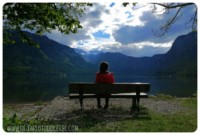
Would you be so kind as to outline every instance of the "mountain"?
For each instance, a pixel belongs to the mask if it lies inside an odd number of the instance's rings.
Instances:
[[[152,75],[150,65],[151,65],[151,59],[150,61],[149,57],[143,57],[139,58],[135,57],[127,56],[123,54],[119,53],[115,53],[105,52],[107,53],[102,53],[98,54],[96,59],[93,64],[97,66],[98,66],[101,61],[107,61],[109,63],[110,67],[110,71],[114,72],[116,74],[135,75]],[[149,66],[147,66],[148,64]]]
[[[94,69],[91,64],[87,63],[82,57],[71,48],[58,43],[50,39],[45,36],[40,36],[26,32],[25,33],[27,36],[40,45],[40,49],[21,42],[19,39],[19,33],[15,31],[11,31],[10,33],[12,36],[11,38],[15,39],[17,43],[8,45],[3,45],[3,102],[27,102],[52,100],[55,97],[59,95],[66,95],[67,93],[68,82],[80,79],[76,76],[87,74],[95,73]]]
[[[196,76],[197,74],[197,32],[191,32],[191,33],[177,37],[172,45],[171,49],[165,54],[161,54],[155,55],[151,57],[135,57],[127,56],[123,54],[119,53],[112,53],[108,52],[104,53],[100,53],[94,56],[92,61],[91,61],[94,65],[98,66],[98,65],[101,61],[105,61],[109,62],[110,66],[110,70],[116,74],[141,75],[165,75],[163,76],[179,75]]]
[[[96,60],[98,56],[97,55],[103,52],[97,51],[86,51],[81,49],[77,49],[76,47],[75,51],[82,56],[84,60],[91,63],[94,63],[92,62]]]
[[[3,48],[3,68],[4,74],[13,73],[22,73],[31,74],[35,73],[42,74],[47,73],[45,74],[50,74],[69,73],[67,74],[74,73],[81,73],[90,72],[88,69],[91,65],[86,62],[82,57],[71,48],[67,46],[58,43],[52,40],[45,36],[39,36],[28,32],[24,32],[27,36],[31,38],[32,40],[40,45],[40,49],[26,44],[21,42],[18,36],[20,35],[15,30],[10,33],[14,36],[11,37],[17,40],[15,44],[8,45],[4,45]]]
[[[166,54],[162,55],[158,55],[153,57],[155,59],[154,61],[155,65],[158,65],[155,70],[155,74],[158,75],[183,75],[196,76],[197,74],[197,32],[191,32],[191,33],[177,37],[174,42],[171,48]]]

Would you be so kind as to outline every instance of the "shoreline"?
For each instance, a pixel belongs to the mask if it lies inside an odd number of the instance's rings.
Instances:
[[[3,101],[3,105],[6,104],[41,104],[39,103],[43,104],[48,103],[55,99],[57,97],[68,97],[68,95],[63,95],[65,96],[57,96],[53,98],[50,100],[46,100],[42,101],[44,100],[32,101]],[[170,98],[168,97],[173,98],[188,98],[197,97],[197,94],[195,93],[190,96],[175,96],[164,94],[158,94],[152,95],[154,94],[149,94],[149,98],[153,98],[152,97],[156,98],[157,96],[157,98],[162,97],[166,97]]]
[[[65,113],[80,110],[80,106],[79,101],[78,99],[69,99],[69,97],[61,96],[57,96],[52,100],[48,102],[44,102],[18,103],[4,103],[3,106],[3,116],[6,116],[11,117],[15,114],[19,115],[21,117],[25,116],[25,118],[32,117],[44,117],[48,118],[55,117],[59,115],[64,115]],[[173,113],[179,110],[183,110],[180,108],[182,108],[180,104],[175,101],[193,98],[197,98],[196,96],[190,97],[175,97],[167,95],[159,94],[161,95],[149,95],[149,98],[140,100],[140,106],[146,107],[147,108],[152,111],[164,113]],[[132,104],[132,99],[121,99],[115,98],[117,99],[110,99],[109,103],[110,105],[110,110],[117,107],[122,109],[129,110]],[[96,99],[84,99],[84,110],[99,110],[97,107]],[[101,99],[102,105],[104,105],[104,99]]]

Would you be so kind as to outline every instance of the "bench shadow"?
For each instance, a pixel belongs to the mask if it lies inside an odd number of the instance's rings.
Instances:
[[[140,107],[140,111],[131,111],[131,109],[130,108],[114,107],[110,107],[110,108],[106,110],[102,109],[96,109],[92,108],[92,109],[75,110],[71,112],[69,112],[61,116],[60,117],[61,122],[62,124],[65,123],[73,125],[77,125],[82,129],[86,129],[94,127],[98,125],[99,124],[108,124],[114,122],[126,120],[139,120],[144,121],[151,120],[151,117],[148,109],[144,107]]]

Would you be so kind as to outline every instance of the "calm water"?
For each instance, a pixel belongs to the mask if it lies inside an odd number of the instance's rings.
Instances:
[[[165,77],[145,76],[147,77],[141,76],[137,77],[125,76],[116,76],[116,80],[120,82],[147,82],[151,84],[150,94],[154,94],[152,95],[159,94],[165,94],[180,97],[185,97],[190,96],[193,94],[197,93],[197,78],[193,77]]]
[[[31,101],[46,100],[50,100],[59,95],[66,95],[68,92],[68,83],[71,82],[94,82],[95,78],[95,75],[68,75],[67,77],[65,76],[58,77],[52,76],[42,76],[38,77],[34,76],[35,77],[27,76],[22,76],[4,77],[3,82],[3,97],[4,101]],[[115,81],[118,82],[147,82],[151,84],[150,94],[166,94],[179,97],[185,97],[190,96],[195,93],[197,93],[197,78],[191,77],[166,77],[144,76],[120,76],[116,75],[115,77]]]
[[[193,77],[177,77],[151,76],[123,76],[115,75],[115,82],[143,82],[150,83],[151,85],[150,94],[154,95],[157,94],[165,94],[180,97],[187,97],[197,93],[197,78]],[[78,81],[87,82],[89,81],[90,82],[94,81],[95,76],[88,76],[88,81],[85,79],[81,77],[80,76]],[[73,81],[76,82],[76,80]]]

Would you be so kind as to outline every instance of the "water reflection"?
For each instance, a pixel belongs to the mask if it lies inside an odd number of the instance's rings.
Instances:
[[[62,95],[66,94],[67,89],[68,85],[66,82],[68,82],[68,79],[66,78],[55,76],[42,76],[42,75],[37,77],[33,76],[21,76],[17,75],[19,76],[6,77],[8,78],[3,79],[3,97],[4,101],[38,101],[43,100],[41,101],[49,100],[53,99],[56,95]]]
[[[195,93],[197,93],[197,78],[195,77],[175,77],[157,76],[116,76],[116,80],[120,82],[146,82],[151,83],[151,89],[150,94],[154,94],[152,95],[159,94],[165,94],[180,97],[186,97],[190,96]]]
[[[12,102],[21,101],[41,101],[50,100],[59,95],[64,95],[68,94],[68,83],[71,82],[94,82],[95,78],[95,73],[94,75],[74,74],[69,74],[66,76],[49,76],[45,75],[33,76],[20,75],[9,77],[4,77],[3,82],[3,98],[4,102],[9,102],[14,101]],[[151,89],[150,94],[160,94],[160,93],[174,96],[183,97],[191,96],[192,94],[197,93],[197,78],[191,77],[170,77],[136,76],[129,76],[115,75],[115,78],[116,82],[146,82],[151,83]]]

